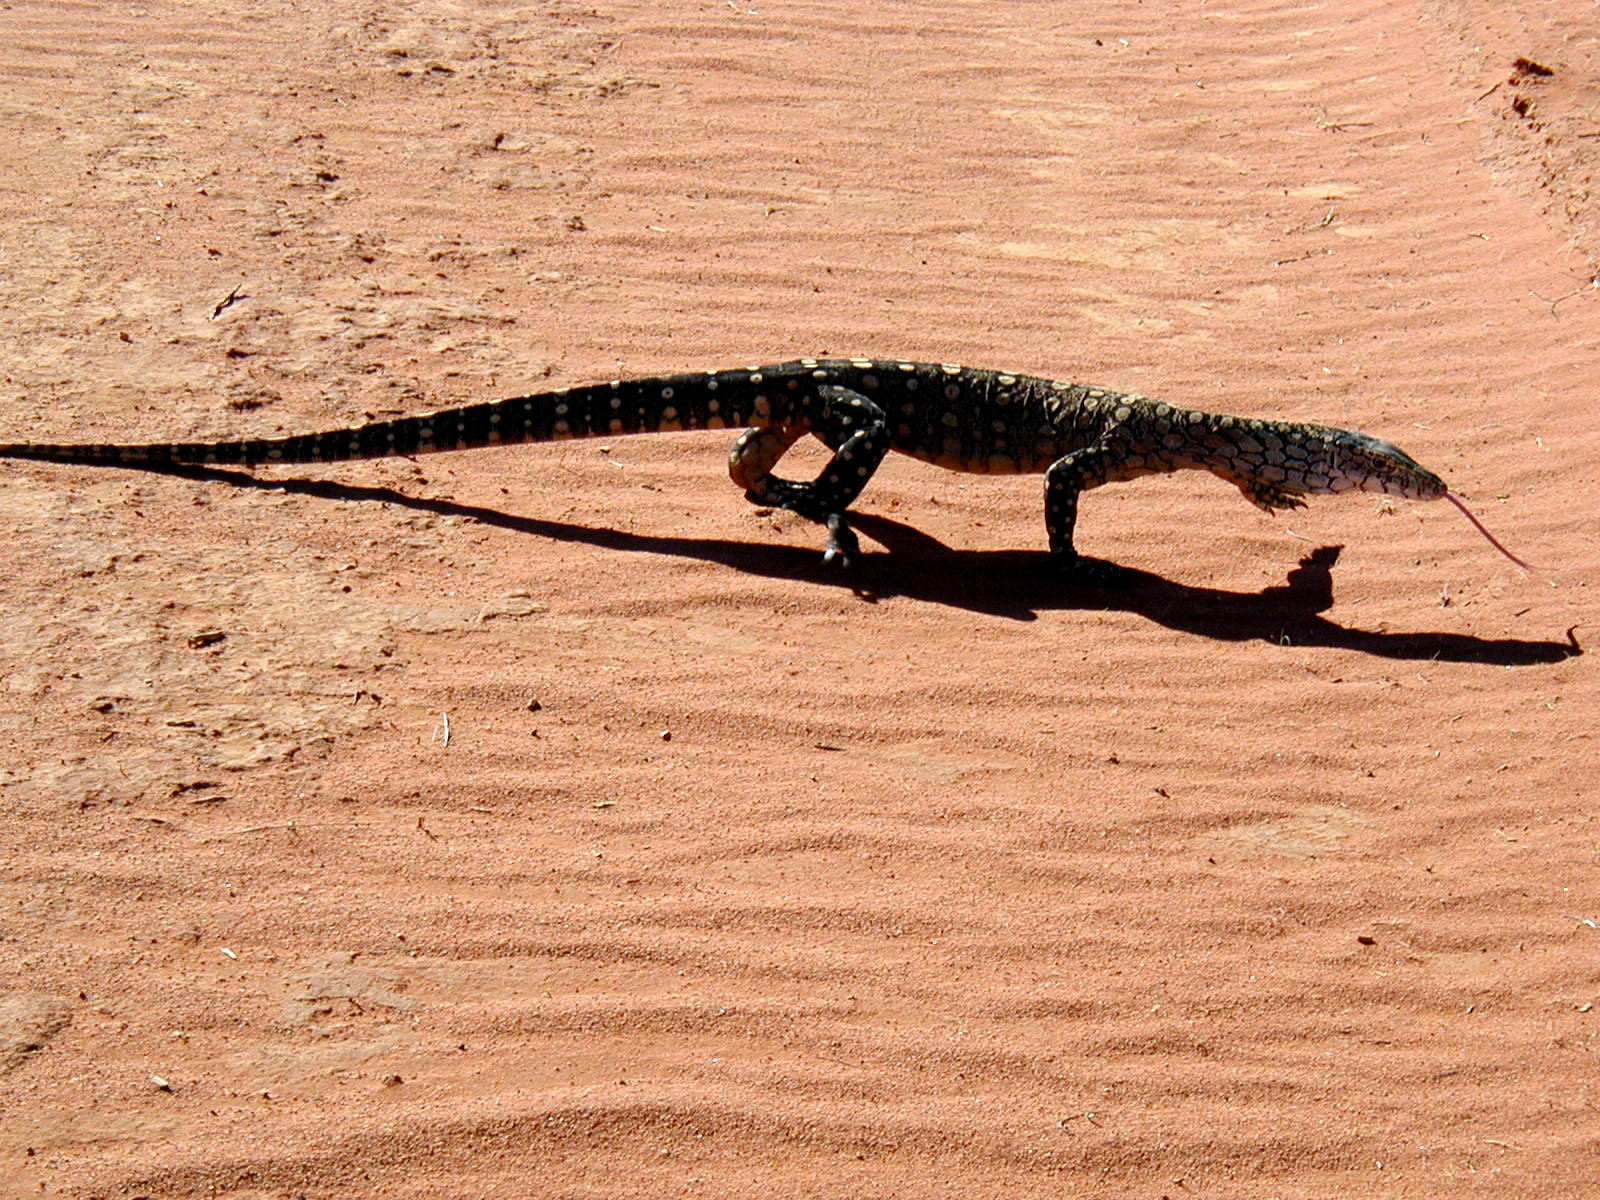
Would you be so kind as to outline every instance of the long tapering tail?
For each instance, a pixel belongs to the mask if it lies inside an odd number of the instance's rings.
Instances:
[[[801,364],[766,369],[774,386],[769,393],[749,386],[763,377],[752,371],[706,372],[630,380],[554,390],[344,428],[298,435],[203,442],[68,444],[40,443],[0,444],[0,457],[92,465],[160,466],[165,465],[256,465],[272,463],[322,463],[469,449],[478,447],[688,429],[710,429],[767,423],[786,410],[786,386]]]

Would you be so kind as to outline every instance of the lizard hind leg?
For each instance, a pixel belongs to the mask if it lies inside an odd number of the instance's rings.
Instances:
[[[746,430],[730,452],[730,475],[735,483],[746,488],[746,497],[758,505],[782,508],[824,525],[828,531],[823,562],[845,568],[859,552],[859,543],[844,516],[891,446],[885,413],[865,397],[843,386],[817,386],[811,419],[778,426]],[[814,481],[798,482],[775,477],[770,471],[782,455],[806,432],[813,432],[835,452]]]

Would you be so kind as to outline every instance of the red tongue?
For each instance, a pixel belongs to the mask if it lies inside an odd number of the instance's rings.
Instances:
[[[1543,570],[1526,562],[1512,553],[1497,539],[1488,530],[1483,524],[1461,500],[1452,493],[1446,492],[1443,497],[1452,502],[1495,549],[1523,570],[1531,572],[1539,572]]]

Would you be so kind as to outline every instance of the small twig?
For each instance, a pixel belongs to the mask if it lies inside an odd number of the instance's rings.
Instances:
[[[1580,286],[1552,300],[1535,291],[1528,289],[1528,294],[1550,305],[1552,316],[1556,317],[1556,308],[1562,301],[1580,295],[1585,291],[1600,288],[1600,275],[1589,281],[1586,287]]]
[[[249,298],[246,294],[242,293],[243,280],[229,292],[229,294],[216,304],[211,315],[211,319],[215,319],[225,310],[242,299]]]
[[[1330,121],[1319,117],[1316,123],[1319,129],[1332,132],[1339,132],[1351,128],[1367,128],[1376,126],[1376,122],[1364,121]]]
[[[445,712],[441,713],[442,729],[442,743],[444,747],[448,748],[451,740],[451,734],[449,718],[449,714]]]
[[[227,831],[219,836],[237,836],[254,833],[281,830],[293,832],[298,832],[298,825],[294,822],[283,822],[285,823],[264,824]]]
[[[1315,249],[1309,250],[1302,254],[1295,257],[1275,261],[1274,266],[1281,266],[1306,260],[1316,256],[1330,254],[1331,250],[1325,249]]]

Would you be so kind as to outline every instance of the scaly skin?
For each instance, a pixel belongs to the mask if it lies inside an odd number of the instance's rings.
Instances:
[[[845,514],[887,451],[891,449],[951,470],[993,474],[1044,473],[1050,551],[1059,568],[1072,572],[1080,563],[1073,541],[1078,495],[1104,484],[1185,469],[1205,469],[1233,483],[1253,503],[1268,512],[1302,506],[1306,495],[1364,490],[1424,501],[1447,495],[1445,483],[1394,446],[1361,433],[1311,424],[1240,418],[1180,408],[1136,395],[1011,373],[891,360],[802,360],[761,367],[652,377],[567,388],[313,434],[210,442],[79,445],[23,443],[0,445],[0,457],[128,467],[332,462],[500,445],[678,430],[748,426],[729,454],[730,475],[754,503],[788,509],[824,525],[828,531],[826,560],[846,565],[857,549]],[[836,451],[816,480],[800,484],[771,474],[780,457],[808,432]]]

